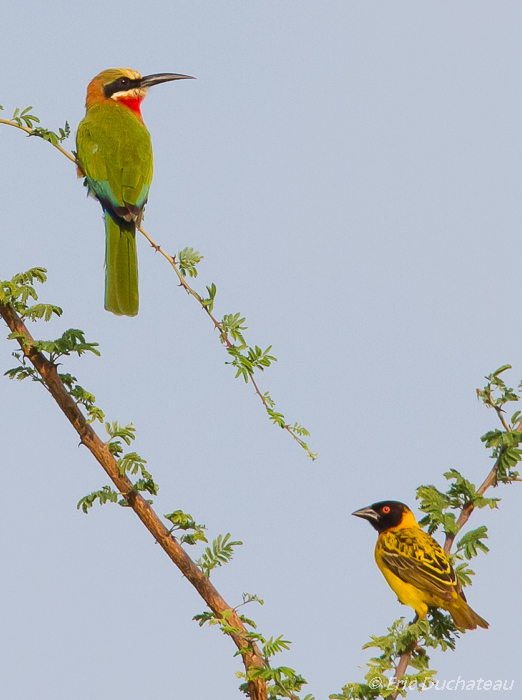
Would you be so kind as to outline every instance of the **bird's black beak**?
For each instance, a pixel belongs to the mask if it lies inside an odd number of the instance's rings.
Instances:
[[[378,515],[374,509],[370,507],[367,507],[356,511],[351,514],[353,515],[367,520],[372,524],[378,520]]]
[[[177,80],[182,79],[196,79],[191,76],[179,74],[162,73],[158,74],[154,74],[142,77],[140,81],[139,87],[144,88],[148,88],[154,85],[169,81]]]

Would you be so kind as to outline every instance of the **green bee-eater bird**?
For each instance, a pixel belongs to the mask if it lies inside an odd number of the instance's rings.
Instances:
[[[99,200],[104,211],[106,234],[106,257],[105,308],[117,315],[136,316],[139,305],[136,242],[136,226],[140,223],[152,179],[153,159],[150,135],[142,119],[140,107],[149,87],[159,83],[192,77],[186,75],[163,73],[143,77],[135,70],[119,68],[103,71],[92,80],[87,88],[86,115],[78,127],[77,146],[78,175],[85,178],[89,193]]]

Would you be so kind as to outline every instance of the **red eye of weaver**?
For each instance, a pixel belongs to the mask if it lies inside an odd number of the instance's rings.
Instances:
[[[388,514],[390,512],[390,508],[389,506],[385,506],[382,508],[382,512],[385,514]]]

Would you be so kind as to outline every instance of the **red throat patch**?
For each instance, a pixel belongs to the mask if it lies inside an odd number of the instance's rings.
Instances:
[[[120,98],[117,100],[125,105],[133,111],[141,118],[141,114],[140,107],[142,98],[131,97],[133,98]]]

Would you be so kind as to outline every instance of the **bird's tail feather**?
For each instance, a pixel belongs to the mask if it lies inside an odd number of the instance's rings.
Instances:
[[[464,599],[459,596],[458,600],[448,609],[453,618],[455,625],[462,629],[474,630],[479,626],[485,629],[489,628],[489,624],[482,618],[466,603]]]
[[[128,222],[118,217],[113,218],[109,213],[105,211],[106,241],[106,252],[105,265],[106,269],[105,302],[105,309],[117,315],[134,316],[138,313],[139,304],[137,258],[136,241],[136,230],[134,222]]]

